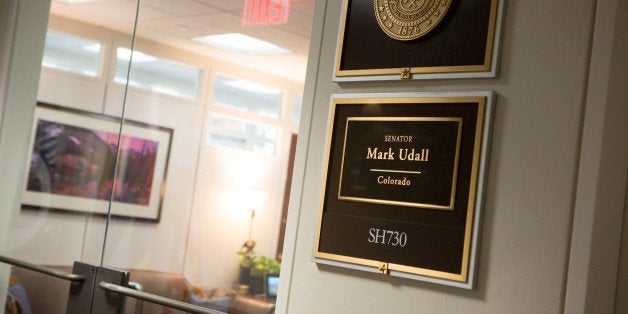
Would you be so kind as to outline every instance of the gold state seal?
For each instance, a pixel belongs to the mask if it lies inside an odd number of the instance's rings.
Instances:
[[[406,41],[416,39],[426,34],[430,31],[442,20],[450,6],[452,0],[374,0],[375,15],[381,29],[390,37],[399,40]]]

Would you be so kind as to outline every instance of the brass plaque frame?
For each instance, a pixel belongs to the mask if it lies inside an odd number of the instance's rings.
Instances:
[[[321,197],[313,257],[317,263],[325,264],[469,289],[475,289],[484,191],[494,103],[494,92],[484,91],[480,92],[368,94],[347,94],[331,96]],[[435,117],[437,112],[444,120],[461,115],[465,117],[461,133],[462,139],[456,150],[457,180],[454,194],[458,201],[452,210],[436,210],[428,206],[416,207],[400,204],[382,203],[340,198],[335,189],[339,189],[337,182],[342,171],[338,172],[339,164],[344,168],[344,161],[338,161],[346,150],[346,118],[395,120],[403,118],[399,113],[407,109],[409,113],[407,119]],[[388,239],[388,243],[374,243],[385,248],[381,252],[370,243],[365,244],[367,235],[363,230],[369,230],[369,243],[375,228],[378,232],[388,224],[393,227],[383,231],[388,234],[403,233],[405,237],[404,248],[388,247],[396,241]],[[436,240],[429,245],[443,246],[436,251],[445,252],[443,258],[438,253],[412,246],[412,241],[420,241],[417,233]],[[454,257],[455,271],[447,265],[441,267],[438,262],[449,260]],[[440,220],[429,220],[436,214]],[[430,264],[430,259],[436,260],[435,265]]]
[[[388,37],[379,27],[374,13],[369,13],[373,6],[371,2],[363,1],[343,0],[342,5],[334,68],[333,81],[339,82],[348,81],[407,80],[459,78],[493,78],[497,76],[498,68],[499,44],[506,0],[455,0],[446,13],[446,17],[432,30],[418,39],[403,41]],[[477,29],[473,28],[480,20],[487,28]],[[468,58],[470,48],[474,51],[475,58]],[[469,18],[470,15],[482,18]],[[401,57],[407,51],[407,57]],[[433,62],[425,60],[434,58]]]

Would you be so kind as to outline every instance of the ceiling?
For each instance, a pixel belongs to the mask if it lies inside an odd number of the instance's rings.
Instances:
[[[259,25],[242,27],[242,18],[245,0],[141,0],[138,18],[137,37],[157,42],[214,58],[234,63],[299,82],[304,82],[314,7],[314,0],[290,0],[288,23],[279,25]],[[137,0],[101,0],[72,4],[67,4],[54,0],[51,4],[51,14],[96,25],[131,34],[136,14]],[[228,33],[240,33],[275,44],[293,51],[287,54],[253,56],[214,48],[192,41],[193,37]]]

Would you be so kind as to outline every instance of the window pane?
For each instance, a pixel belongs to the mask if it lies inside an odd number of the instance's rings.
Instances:
[[[129,85],[132,86],[170,95],[193,99],[197,99],[201,73],[200,69],[148,55],[139,51],[134,51],[132,65],[130,74]],[[125,84],[131,51],[130,49],[119,47],[117,50],[117,56],[116,71],[114,79],[115,83]]]
[[[98,77],[100,73],[100,57],[102,46],[99,42],[69,35],[49,30],[46,35],[44,54],[42,64],[43,66],[93,77]]]
[[[249,81],[218,76],[216,76],[215,80],[213,96],[213,103],[217,105],[255,113],[266,117],[279,118],[281,110],[282,91],[278,89],[257,83]]]
[[[209,128],[209,135],[207,140],[207,144],[236,148],[252,151],[265,153],[269,155],[275,155],[276,149],[276,142],[280,131],[274,127],[252,123],[217,115],[212,115]]]
[[[299,125],[300,121],[301,112],[302,108],[303,96],[299,95],[298,94],[295,98],[295,103],[293,115],[293,122],[297,125]]]

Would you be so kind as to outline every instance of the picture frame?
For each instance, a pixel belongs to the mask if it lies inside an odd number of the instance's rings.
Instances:
[[[160,218],[173,130],[169,128],[142,123],[105,115],[38,102],[36,107],[30,142],[31,152],[27,160],[26,181],[23,193],[22,208],[47,209],[71,212],[116,216],[158,222]]]
[[[365,1],[343,0],[334,68],[333,82],[361,81],[412,80],[462,78],[493,78],[497,76],[498,70],[499,44],[505,4],[505,0],[438,0],[421,3],[421,7],[411,10],[399,2],[391,2],[387,0]],[[388,8],[401,5],[396,11]]]
[[[430,93],[399,93],[335,94],[331,96],[321,199],[313,257],[317,263],[325,264],[469,289],[475,289],[477,273],[477,261],[494,105],[494,93],[490,91]]]

